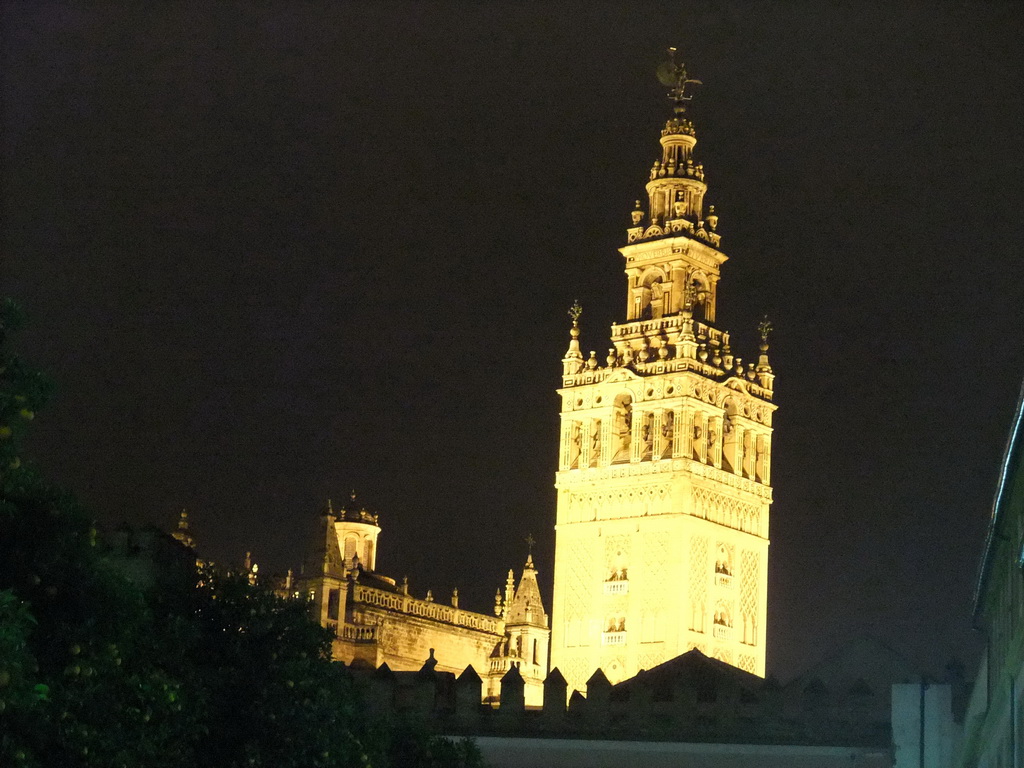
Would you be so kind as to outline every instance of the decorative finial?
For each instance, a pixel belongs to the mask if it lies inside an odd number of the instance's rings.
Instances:
[[[636,200],[634,209],[631,213],[632,222],[634,226],[639,226],[643,218],[644,212],[642,209],[640,200]]]
[[[774,329],[766,314],[758,326],[761,338],[761,342],[759,346],[760,351],[757,364],[754,368],[755,377],[759,382],[761,386],[770,391],[773,389],[773,383],[774,377],[769,360],[768,349],[769,351],[768,336]]]
[[[757,327],[761,337],[762,351],[767,349],[769,334],[775,329],[766,314]]]
[[[532,556],[532,547],[536,544],[536,540],[532,536],[532,534],[528,534],[524,541],[528,544],[528,554]]]
[[[573,324],[573,327],[577,327],[579,319],[583,312],[583,309],[578,300],[574,300],[573,304],[568,311],[568,314],[572,320]]]
[[[719,221],[719,217],[715,210],[715,205],[710,205],[708,211],[706,220],[711,231],[715,231]]]
[[[694,97],[686,94],[687,85],[691,84],[702,85],[701,81],[689,78],[684,64],[675,62],[676,47],[669,47],[668,52],[669,59],[657,68],[657,76],[661,84],[669,87],[669,97],[674,103],[674,110],[677,115],[684,114],[687,103]]]
[[[568,310],[568,314],[572,320],[572,325],[570,332],[571,341],[563,359],[563,376],[577,375],[583,367],[583,358],[579,346],[579,337],[581,333],[578,322],[583,310],[578,300],[574,300],[573,306]]]
[[[356,493],[355,489],[352,489],[350,493],[350,500],[355,502],[356,498]]]

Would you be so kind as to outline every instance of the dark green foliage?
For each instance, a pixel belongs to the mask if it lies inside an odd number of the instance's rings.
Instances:
[[[195,648],[195,672],[206,682],[210,729],[197,746],[205,764],[220,766],[370,766],[371,756],[355,733],[364,729],[346,667],[330,662],[330,635],[309,619],[305,603],[281,599],[269,592],[250,586],[244,579],[205,572],[200,586],[192,592],[199,631]]]
[[[0,310],[0,586],[0,640],[6,647],[0,657],[0,680],[10,675],[13,684],[0,690],[0,765],[181,766],[191,755],[190,736],[197,730],[201,711],[183,708],[179,693],[183,685],[162,662],[161,639],[153,630],[153,618],[143,593],[120,574],[98,548],[94,524],[72,498],[49,485],[21,461],[21,440],[26,426],[49,393],[48,383],[10,351],[8,334],[21,321],[16,309],[8,300]]]
[[[484,768],[485,764],[482,755],[474,742],[468,739],[454,739],[433,735],[421,727],[409,722],[404,722],[394,726],[387,735],[387,753],[388,765],[392,768]]]
[[[304,603],[280,598],[239,578],[196,568],[193,554],[160,533],[116,534],[108,544],[99,539],[92,521],[71,496],[50,485],[21,461],[21,444],[27,426],[50,393],[49,383],[10,352],[9,334],[21,321],[16,307],[9,300],[0,307],[0,766],[74,768],[167,768],[192,765],[207,768],[389,768],[483,765],[471,742],[454,742],[412,729],[395,729],[366,721],[347,668],[330,661],[330,634],[309,619]]]

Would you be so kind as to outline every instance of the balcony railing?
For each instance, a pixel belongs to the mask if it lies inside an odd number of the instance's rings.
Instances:
[[[724,625],[715,624],[713,627],[713,637],[717,639],[727,640],[732,638],[732,628]]]
[[[733,581],[733,577],[730,575],[722,573],[715,573],[715,585],[728,588],[732,587]]]
[[[358,643],[369,643],[376,642],[378,629],[376,625],[355,625],[347,624],[342,627],[341,638]]]
[[[606,632],[602,633],[602,645],[623,645],[626,641],[626,631],[616,631],[614,632]]]
[[[629,582],[626,580],[618,580],[616,581],[606,581],[604,584],[604,594],[608,595],[615,594],[624,594],[628,593],[628,586]]]

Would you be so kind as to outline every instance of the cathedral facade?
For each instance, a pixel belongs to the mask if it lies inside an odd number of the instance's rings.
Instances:
[[[457,589],[447,602],[436,601],[429,590],[422,598],[412,595],[406,578],[399,582],[377,570],[378,516],[357,503],[354,496],[337,510],[329,503],[322,515],[311,566],[303,576],[283,587],[289,596],[309,598],[316,619],[333,633],[332,652],[333,660],[375,668],[385,664],[393,672],[416,671],[428,664],[431,669],[462,675],[469,666],[481,678],[483,700],[494,704],[499,700],[501,680],[514,666],[522,679],[527,707],[541,706],[543,698],[543,680],[547,677],[550,633],[532,558],[528,557],[517,586],[510,569],[503,594],[496,594],[493,615],[479,613],[460,607]]]
[[[571,689],[581,690],[597,668],[614,684],[693,649],[757,675],[764,676],[769,521],[773,375],[768,358],[768,322],[761,323],[761,345],[756,361],[745,362],[732,351],[729,334],[715,322],[723,255],[714,206],[705,206],[706,181],[703,166],[695,157],[696,132],[685,111],[689,81],[683,68],[668,64],[667,79],[676,108],[660,134],[661,155],[649,172],[646,211],[638,200],[621,254],[626,274],[625,322],[611,326],[611,346],[602,361],[593,350],[585,358],[580,349],[580,307],[573,306],[570,344],[562,363],[560,452],[556,477],[557,499],[551,667],[559,669]]]

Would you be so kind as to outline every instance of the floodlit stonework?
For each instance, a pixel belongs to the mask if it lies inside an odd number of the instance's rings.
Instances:
[[[284,587],[293,596],[308,596],[319,621],[334,632],[333,659],[378,669],[383,663],[394,672],[420,670],[429,657],[437,671],[462,674],[470,665],[481,678],[483,701],[498,703],[502,677],[514,666],[523,680],[526,707],[541,706],[543,698],[543,681],[547,677],[549,636],[548,617],[544,610],[532,557],[528,558],[517,587],[512,570],[508,572],[504,596],[497,594],[493,616],[460,608],[457,589],[447,603],[437,602],[429,591],[424,598],[413,597],[405,580],[401,583],[376,571],[378,517],[356,503],[354,495],[347,505],[337,510],[330,505],[324,510],[315,554],[316,572]]]
[[[771,454],[773,373],[768,358],[768,322],[761,323],[761,346],[755,361],[746,362],[733,352],[729,334],[715,323],[721,266],[728,258],[720,251],[719,219],[713,206],[705,206],[705,171],[695,157],[696,133],[685,113],[687,81],[684,68],[669,64],[675,112],[660,134],[661,156],[649,171],[647,212],[638,201],[622,252],[627,280],[626,322],[611,326],[611,347],[601,361],[593,350],[586,359],[580,350],[580,307],[573,306],[571,341],[562,363],[560,452],[556,477],[557,501],[551,666],[560,670],[570,689],[582,690],[597,668],[614,684],[693,649],[757,675],[764,676]]]

